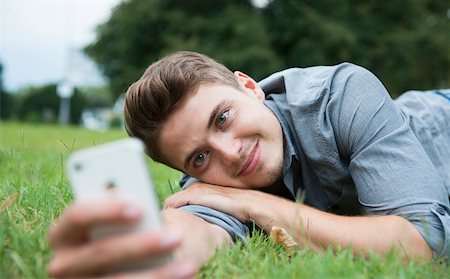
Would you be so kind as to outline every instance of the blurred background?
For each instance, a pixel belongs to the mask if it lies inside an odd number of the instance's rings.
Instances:
[[[394,98],[406,90],[415,89],[450,88],[450,2],[445,0],[402,0],[390,1],[368,0],[363,1],[347,0],[232,0],[222,1],[200,0],[0,0],[0,121],[18,121],[36,123],[56,123],[78,125],[91,129],[103,130],[122,125],[123,94],[131,83],[140,77],[147,66],[162,56],[177,50],[193,50],[207,54],[234,70],[241,70],[258,80],[276,71],[295,66],[329,65],[347,61],[366,67],[378,76]]]

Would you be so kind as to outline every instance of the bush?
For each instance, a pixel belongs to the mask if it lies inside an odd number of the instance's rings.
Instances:
[[[0,89],[0,119],[3,120],[7,120],[13,118],[14,114],[14,109],[16,101],[16,99],[15,95],[11,94],[5,92]]]
[[[32,87],[22,91],[19,95],[20,100],[17,112],[18,112],[18,119],[30,122],[43,122],[52,123],[58,120],[57,116],[58,116],[60,104],[60,99],[57,94],[57,84],[49,84],[41,87]],[[74,94],[71,99],[71,106],[69,122],[72,124],[80,124],[81,113],[85,105],[84,98],[76,88]]]

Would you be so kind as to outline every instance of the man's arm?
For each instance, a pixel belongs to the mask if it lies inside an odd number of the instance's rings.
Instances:
[[[140,278],[144,276],[159,278],[190,278],[195,274],[199,266],[211,256],[215,249],[231,241],[227,232],[222,229],[188,213],[170,209],[162,212],[167,226],[160,231],[145,233],[128,234],[111,237],[96,241],[89,241],[88,236],[90,230],[94,225],[118,223],[132,225],[139,221],[142,216],[139,209],[131,205],[116,201],[105,201],[93,203],[75,203],[68,208],[49,232],[49,242],[54,251],[54,255],[48,266],[48,272],[51,277],[63,278],[70,277],[90,277],[101,276],[113,267],[116,268],[144,257],[163,255],[169,252],[175,253],[175,260],[159,268],[110,275],[113,277]]]
[[[366,255],[371,251],[383,255],[393,250],[408,258],[424,258],[428,259],[432,257],[432,251],[415,227],[408,221],[402,217],[390,215],[382,216],[342,216],[332,214],[301,204],[282,199],[268,197],[264,194],[260,197],[260,202],[255,202],[248,210],[250,218],[258,220],[258,224],[268,231],[274,226],[282,227],[292,234],[299,243],[303,243],[318,250],[322,250],[330,246],[334,248],[352,248],[355,254]],[[261,210],[262,205],[268,206],[266,210]]]
[[[431,258],[432,253],[430,248],[414,226],[404,218],[397,216],[369,216],[354,217],[340,216],[328,213],[300,204],[254,190],[245,190],[198,183],[166,199],[165,208],[177,207],[187,204],[199,204],[219,210],[234,216],[243,222],[253,221],[269,233],[273,226],[281,227],[294,237],[297,242],[317,250],[323,250],[329,246],[347,248],[351,247],[356,254],[366,255],[370,251],[381,254],[385,254],[392,250],[398,251],[406,257],[411,258]]]
[[[229,234],[222,228],[216,225],[207,222],[201,218],[187,212],[181,210],[171,209],[166,209],[162,211],[166,225],[169,230],[181,231],[183,240],[180,247],[175,252],[175,259],[182,260],[188,259],[195,262],[196,265],[199,266],[206,262],[212,255],[216,249],[222,246],[231,244],[232,240]]]
[[[448,242],[450,230],[450,208],[447,191],[443,179],[438,172],[440,161],[431,161],[423,146],[429,146],[434,137],[439,138],[443,136],[435,130],[439,125],[442,133],[445,129],[445,124],[428,120],[438,117],[442,111],[430,109],[416,111],[417,121],[424,123],[419,126],[393,102],[380,80],[367,70],[357,66],[347,64],[335,77],[335,84],[339,83],[340,91],[335,86],[330,90],[335,92],[327,107],[328,114],[324,114],[322,118],[330,119],[330,124],[327,128],[335,137],[339,157],[349,162],[348,169],[358,194],[358,200],[364,207],[368,214],[381,216],[388,215],[400,216],[406,219],[413,225],[433,251],[433,257],[450,257],[450,248]],[[432,148],[440,148],[433,145]]]

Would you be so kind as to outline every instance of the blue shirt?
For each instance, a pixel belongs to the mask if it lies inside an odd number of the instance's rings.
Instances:
[[[347,63],[326,67],[295,68],[276,73],[259,83],[266,94],[265,104],[271,109],[281,124],[285,142],[284,151],[283,182],[293,199],[301,189],[305,203],[319,209],[339,214],[401,215],[413,223],[433,250],[435,257],[450,256],[450,208],[449,204],[450,182],[450,100],[450,92],[442,90],[442,96],[433,92],[407,92],[394,102],[380,81],[372,74],[363,68]],[[235,239],[249,233],[248,228],[231,216],[203,207],[204,211],[220,220],[231,225],[224,227]],[[183,209],[194,213],[199,209],[191,210],[188,206]],[[211,220],[209,215],[209,222],[220,224]]]

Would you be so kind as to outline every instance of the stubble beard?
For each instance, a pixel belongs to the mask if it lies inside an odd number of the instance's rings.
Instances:
[[[273,165],[268,168],[261,173],[262,181],[257,185],[255,185],[251,188],[259,189],[257,188],[262,188],[272,186],[282,178],[283,166],[283,159],[281,158],[277,158],[272,161]]]

